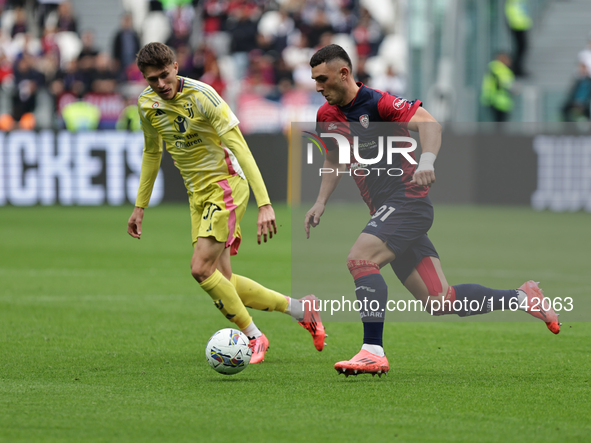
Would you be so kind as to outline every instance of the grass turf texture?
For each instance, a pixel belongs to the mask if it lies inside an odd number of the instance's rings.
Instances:
[[[130,239],[124,231],[131,208],[0,208],[0,442],[164,442],[239,440],[250,441],[292,441],[509,442],[591,441],[590,343],[591,327],[586,323],[565,324],[560,335],[554,337],[542,323],[387,323],[384,336],[392,372],[385,378],[337,376],[332,364],[355,354],[360,347],[361,323],[328,323],[329,344],[321,354],[314,351],[309,334],[282,314],[253,312],[257,323],[272,343],[265,362],[234,376],[221,376],[210,369],[204,358],[204,346],[211,333],[228,325],[190,276],[189,214],[186,206],[163,206],[147,210],[142,241]],[[588,271],[588,248],[581,247],[588,230],[589,214],[536,213],[527,209],[452,207],[438,206],[431,236],[443,258],[448,279],[452,284],[471,281],[502,288],[514,280],[515,273],[536,279],[536,272],[547,273],[543,285],[548,295],[588,291],[591,281]],[[283,293],[290,291],[290,217],[286,208],[278,207],[280,234],[266,245],[258,246],[255,239],[255,208],[250,208],[242,224],[245,238],[233,269]],[[344,215],[347,209],[334,205],[325,217]],[[408,297],[393,280],[391,295]],[[326,217],[313,235],[330,226]]]

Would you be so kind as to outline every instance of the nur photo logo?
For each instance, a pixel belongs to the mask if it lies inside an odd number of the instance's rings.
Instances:
[[[398,167],[390,167],[395,164],[399,164],[399,160],[394,157],[397,153],[413,165],[417,165],[416,160],[409,154],[417,148],[417,140],[407,136],[378,136],[360,143],[359,136],[347,136],[340,133],[324,132],[319,136],[311,132],[303,131],[307,135],[303,135],[309,142],[307,143],[306,162],[309,165],[314,163],[314,147],[315,145],[323,156],[329,151],[324,140],[331,139],[336,143],[338,151],[338,160],[340,164],[351,164],[347,171],[336,170],[332,168],[319,168],[319,175],[333,173],[360,176],[366,176],[372,174],[386,174],[392,176],[399,176],[403,174],[403,170]],[[361,153],[371,151],[372,157],[366,158]],[[388,167],[369,167],[378,164]],[[400,146],[405,144],[410,146]],[[384,165],[384,156],[386,161]]]

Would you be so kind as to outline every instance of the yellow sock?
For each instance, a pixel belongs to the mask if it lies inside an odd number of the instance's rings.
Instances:
[[[214,273],[200,284],[200,285],[212,298],[215,305],[223,314],[226,318],[235,323],[238,328],[242,330],[249,326],[252,320],[242,301],[238,295],[235,287],[223,275],[217,268]]]
[[[284,313],[288,306],[288,301],[287,297],[275,291],[271,290],[248,278],[239,275],[233,274],[230,280],[244,305],[255,309],[267,311],[279,311]]]

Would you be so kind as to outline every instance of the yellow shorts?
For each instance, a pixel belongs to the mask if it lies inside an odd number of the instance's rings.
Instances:
[[[213,237],[219,242],[224,242],[225,246],[231,248],[231,255],[236,255],[241,239],[241,233],[239,224],[245,212],[249,196],[249,190],[248,183],[238,175],[211,184],[199,192],[189,193],[189,197],[191,216],[193,247],[197,241],[198,237]]]

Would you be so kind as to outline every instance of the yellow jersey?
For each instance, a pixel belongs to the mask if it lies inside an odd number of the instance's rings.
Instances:
[[[171,155],[184,180],[187,190],[192,193],[198,192],[213,183],[238,175],[247,180],[252,188],[259,206],[270,203],[262,178],[250,151],[238,128],[239,121],[228,105],[213,88],[202,82],[179,76],[178,93],[170,100],[161,99],[150,86],[138,97],[138,106],[141,124],[145,139],[142,171],[136,206],[147,207],[149,199],[161,160],[163,141],[167,150]]]

